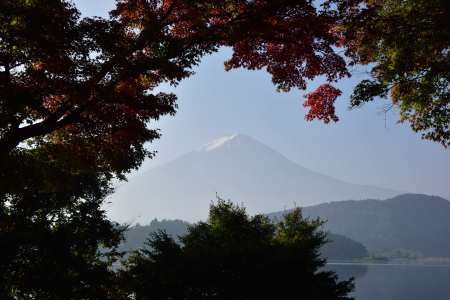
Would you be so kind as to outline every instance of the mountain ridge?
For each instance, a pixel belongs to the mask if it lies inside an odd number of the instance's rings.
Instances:
[[[129,252],[134,251],[143,247],[146,240],[153,234],[159,231],[163,231],[177,240],[181,236],[187,234],[189,227],[194,225],[181,220],[161,220],[153,219],[149,224],[143,225],[137,224],[129,228],[125,233],[125,238],[119,247],[119,251]],[[341,235],[332,233],[327,233],[328,242],[320,250],[322,257],[332,260],[348,260],[367,258],[369,255],[366,248],[360,243]]]
[[[329,238],[336,241],[335,245],[329,244],[323,250],[322,254],[332,259],[350,259],[348,255],[339,256],[341,252],[345,253],[347,249],[363,249],[356,244],[363,244],[369,253],[392,256],[398,255],[418,258],[423,257],[445,257],[450,258],[450,243],[447,238],[450,234],[450,201],[441,197],[421,194],[402,194],[386,200],[369,199],[356,201],[350,200],[331,202],[302,208],[304,217],[317,218],[327,221],[322,228],[329,233]],[[178,235],[185,234],[190,223],[179,220],[153,220],[147,225],[139,225],[133,226],[131,231],[126,234],[128,241],[121,247],[126,251],[141,245],[150,232],[160,229],[165,229],[169,234]],[[266,214],[274,221],[280,220],[283,214],[291,210],[286,210]],[[368,256],[359,251],[351,251],[351,253],[360,253],[359,257]],[[345,238],[351,239],[350,243]]]
[[[441,197],[421,194],[402,194],[389,199],[383,200],[370,199],[357,201],[351,200],[331,202],[303,208],[304,215],[314,218],[318,217],[326,220],[325,228],[335,233],[346,236],[365,245],[370,252],[385,252],[397,250],[412,250],[419,255],[441,257],[450,257],[450,242],[448,238],[450,234],[450,201]],[[270,218],[279,218],[285,211],[280,211],[269,214]]]
[[[243,203],[251,213],[266,213],[295,205],[307,206],[329,201],[372,198],[384,199],[398,194],[398,192],[368,185],[352,184],[308,169],[294,162],[270,147],[248,136],[242,135],[233,135],[217,139],[168,163],[159,166],[131,179],[129,183],[123,185],[110,197],[112,204],[109,213],[112,219],[119,221],[139,220],[139,215],[170,219],[184,219],[188,221],[197,221],[206,217],[207,207],[216,194],[239,203]]]

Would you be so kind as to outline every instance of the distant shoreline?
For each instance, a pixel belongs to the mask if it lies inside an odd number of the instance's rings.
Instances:
[[[435,267],[450,268],[450,263],[438,264],[425,263],[415,262],[404,262],[400,263],[390,262],[383,263],[377,262],[363,262],[341,261],[331,261],[326,263],[326,265],[347,265],[352,266],[350,265],[359,266],[400,266],[421,267]]]

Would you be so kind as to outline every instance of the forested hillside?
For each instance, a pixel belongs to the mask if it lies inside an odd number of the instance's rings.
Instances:
[[[347,236],[364,244],[370,252],[389,251],[400,249],[412,251],[424,256],[443,257],[450,257],[450,211],[450,202],[440,197],[416,194],[403,194],[387,200],[368,200],[332,202],[303,208],[306,216],[319,217],[327,221],[324,227],[333,232]],[[272,213],[271,217],[281,216],[284,212]]]
[[[186,234],[190,224],[181,220],[160,220],[154,219],[147,225],[135,225],[128,230],[125,235],[126,241],[121,245],[120,249],[123,251],[135,250],[142,247],[147,238],[153,233],[159,230],[163,230],[173,237],[177,237]],[[363,258],[368,256],[368,253],[365,247],[360,243],[341,235],[337,234],[329,233],[327,239],[328,237],[329,242],[321,248],[322,256],[327,258],[330,260],[343,260]]]

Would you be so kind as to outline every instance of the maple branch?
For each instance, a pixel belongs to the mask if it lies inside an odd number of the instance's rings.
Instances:
[[[63,105],[54,113],[49,116],[43,121],[23,127],[16,127],[5,133],[0,140],[0,157],[6,156],[22,142],[30,138],[48,134],[69,124],[76,122],[81,114],[87,106],[87,104],[78,107],[70,112],[67,112],[67,106]]]

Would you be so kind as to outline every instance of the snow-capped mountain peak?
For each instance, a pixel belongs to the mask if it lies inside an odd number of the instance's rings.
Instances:
[[[209,152],[213,150],[217,149],[224,146],[228,143],[237,138],[240,135],[234,134],[232,135],[223,136],[212,141],[206,144],[200,148],[200,151]]]
[[[177,218],[192,221],[197,221],[205,218],[210,204],[215,198],[216,193],[222,197],[245,205],[251,214],[275,211],[298,204],[304,206],[338,200],[375,198],[382,199],[394,196],[398,192],[375,187],[352,184],[315,172],[293,162],[275,150],[250,136],[234,134],[217,138],[196,151],[190,152],[174,160],[131,179],[110,197],[111,205],[108,213],[113,220],[124,221],[143,215],[148,219],[155,217],[164,218]]]

